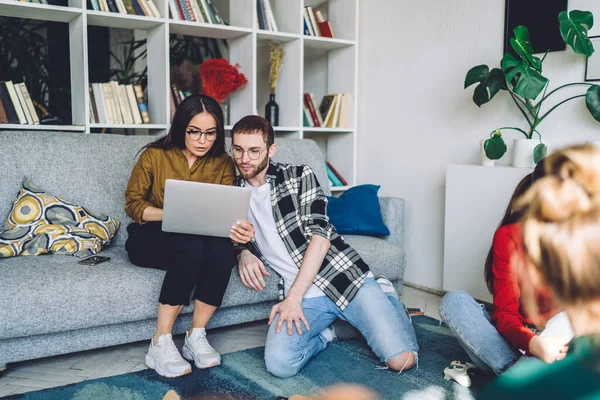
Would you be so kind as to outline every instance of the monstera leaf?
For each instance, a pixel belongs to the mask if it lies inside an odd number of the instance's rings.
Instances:
[[[484,142],[484,150],[486,155],[488,159],[493,160],[497,160],[501,158],[507,151],[507,147],[501,135],[500,131],[496,130],[492,135],[492,137]]]
[[[586,105],[588,110],[594,119],[600,122],[600,85],[593,85],[587,90],[586,95]]]
[[[526,59],[519,59],[509,53],[506,52],[502,60],[502,69],[506,77],[506,81],[512,85],[514,93],[515,93],[525,98],[533,100],[538,96],[548,83],[548,79],[541,75],[536,69],[532,68]]]
[[[464,87],[465,89],[474,84],[479,82],[479,85],[474,89],[473,100],[478,107],[488,102],[497,94],[500,89],[506,89],[504,73],[499,68],[495,68],[490,71],[487,65],[479,65],[469,70],[465,78]]]
[[[592,28],[593,24],[593,14],[588,11],[573,10],[568,15],[565,10],[560,13],[558,18],[561,35],[563,40],[572,48],[575,53],[585,55],[589,57],[594,51],[593,46],[588,37],[588,30]]]
[[[541,143],[534,148],[533,155],[534,162],[535,164],[539,163],[540,160],[546,156],[547,152],[547,148],[545,144]]]
[[[513,30],[514,37],[509,39],[512,47],[516,53],[518,55],[529,63],[530,66],[537,71],[542,72],[542,64],[541,60],[533,55],[534,51],[533,47],[530,41],[528,29],[524,26],[518,26]]]

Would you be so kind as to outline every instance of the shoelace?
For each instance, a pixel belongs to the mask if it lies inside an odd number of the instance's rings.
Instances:
[[[209,352],[212,348],[209,343],[206,336],[206,332],[202,332],[195,338],[195,342],[198,343],[199,343],[205,348],[202,350],[208,350]]]
[[[168,357],[169,356],[176,356],[174,355],[180,356],[179,352],[177,349],[177,348],[172,340],[168,341],[165,347],[165,351]]]

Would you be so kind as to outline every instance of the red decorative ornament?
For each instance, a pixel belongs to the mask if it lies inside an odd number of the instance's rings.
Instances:
[[[236,91],[247,83],[247,78],[239,70],[240,64],[232,65],[225,59],[221,58],[219,59],[211,59],[202,63],[199,68],[203,90],[203,94],[210,96],[221,103],[226,99],[228,95]]]

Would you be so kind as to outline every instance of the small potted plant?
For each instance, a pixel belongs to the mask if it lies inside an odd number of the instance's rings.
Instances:
[[[509,40],[514,53],[505,53],[501,62],[501,68],[489,69],[488,65],[479,65],[470,69],[465,77],[464,88],[478,83],[474,90],[473,101],[479,107],[488,102],[501,90],[507,91],[529,126],[525,129],[508,126],[498,128],[490,133],[490,138],[484,142],[485,155],[491,160],[496,160],[502,157],[507,150],[501,132],[505,130],[518,131],[524,135],[525,139],[514,139],[513,167],[532,167],[546,155],[546,146],[542,141],[542,134],[537,130],[541,122],[561,105],[577,98],[585,97],[587,108],[594,119],[600,122],[600,86],[585,82],[580,82],[565,84],[547,93],[549,80],[542,75],[542,64],[548,52],[541,59],[535,56],[533,47],[529,39],[529,30],[523,26],[518,26],[513,30],[514,36]],[[558,15],[559,28],[563,41],[572,48],[574,52],[589,57],[594,51],[593,46],[588,37],[588,31],[593,25],[593,16],[591,12],[574,10],[569,13],[563,11]],[[546,101],[560,90],[576,86],[586,86],[586,92],[572,96],[551,105]]]

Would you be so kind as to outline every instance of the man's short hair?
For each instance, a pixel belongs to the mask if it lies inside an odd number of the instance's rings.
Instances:
[[[261,133],[266,144],[269,148],[274,142],[274,131],[272,126],[269,121],[262,117],[255,115],[248,115],[239,120],[232,128],[232,139],[234,134],[248,134]]]

